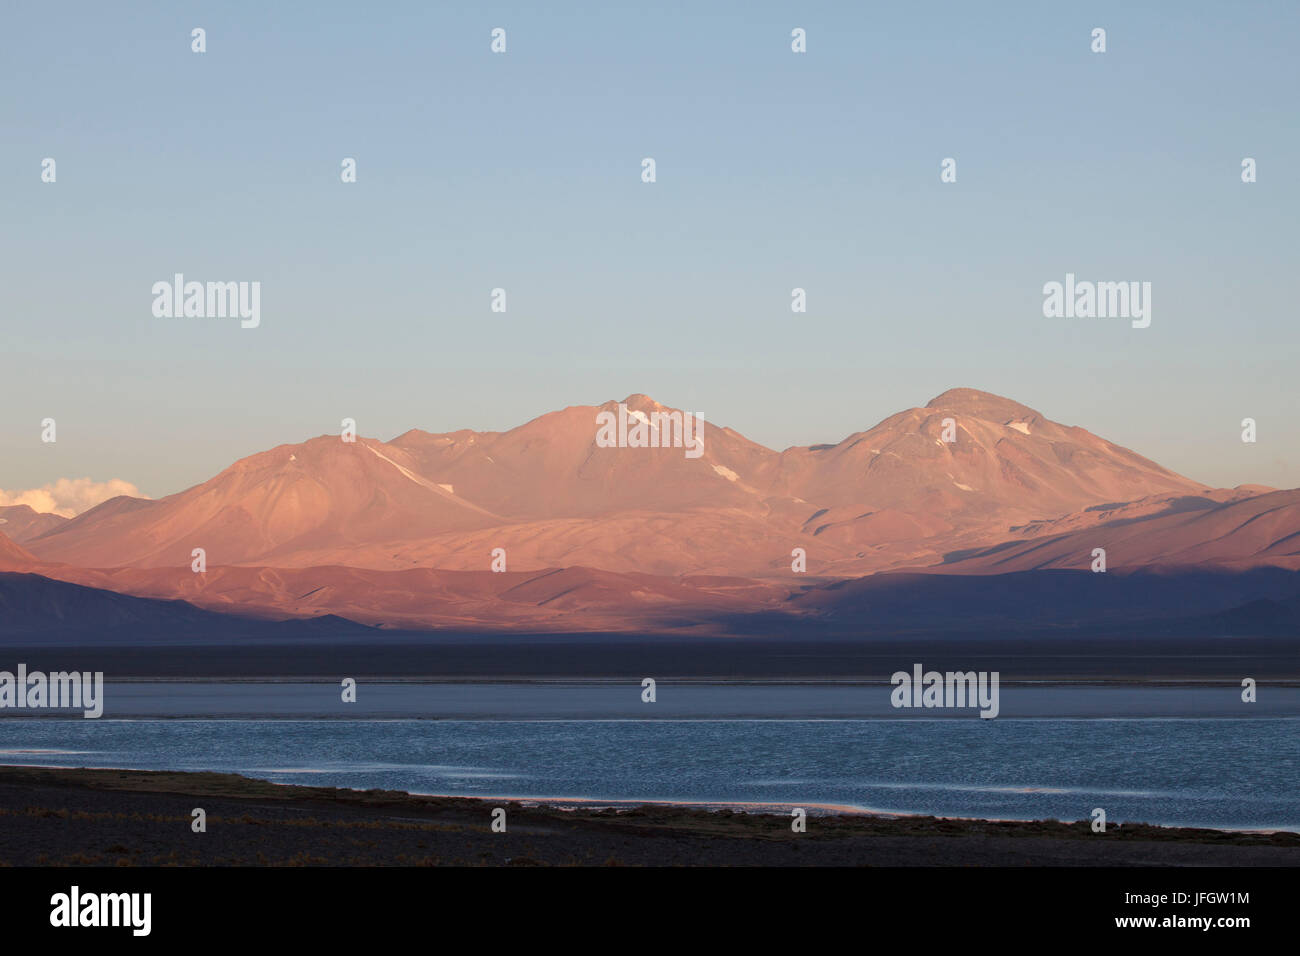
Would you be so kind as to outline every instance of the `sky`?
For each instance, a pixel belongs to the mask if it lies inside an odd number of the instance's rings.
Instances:
[[[505,430],[551,410],[645,393],[774,448],[834,441],[960,385],[1002,394],[1212,485],[1300,486],[1295,309],[1300,5],[1287,2],[903,4],[727,2],[663,3],[16,3],[0,9],[0,263],[0,489],[11,495],[64,481],[125,482],[154,497],[181,491],[254,452],[338,430],[349,416],[363,435],[387,440],[407,430]],[[1139,330],[1124,318],[1045,318],[1042,286],[1069,273],[1082,280],[1151,282],[1151,326]],[[180,272],[189,280],[261,282],[261,323],[154,316],[152,286]],[[806,289],[807,312],[791,312],[791,289]],[[1242,158],[1257,160],[1257,182],[1242,183]],[[1240,441],[1244,417],[1257,420],[1258,441]],[[506,289],[507,312],[490,311],[492,289]],[[957,182],[940,182],[942,160],[956,159]],[[357,182],[340,181],[343,158],[356,159]],[[206,53],[191,51],[192,28],[206,30]],[[792,29],[806,30],[807,52],[791,51]],[[506,53],[489,49],[495,27],[506,30]],[[56,419],[57,441],[42,442],[43,419]],[[1106,29],[1106,52],[1091,51],[1095,27]],[[642,182],[643,158],[655,159],[656,182]],[[42,182],[43,159],[56,160],[56,182]]]

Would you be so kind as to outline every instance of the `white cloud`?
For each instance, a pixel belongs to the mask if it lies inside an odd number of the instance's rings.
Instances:
[[[38,488],[11,492],[0,489],[0,506],[27,505],[37,512],[52,513],[65,517],[71,518],[117,495],[148,498],[132,484],[118,478],[99,483],[89,478],[71,479],[64,478]]]

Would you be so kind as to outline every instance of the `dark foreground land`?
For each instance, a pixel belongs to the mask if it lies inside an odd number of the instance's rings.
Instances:
[[[998,670],[1002,680],[1225,681],[1237,685],[1245,674],[1262,681],[1285,682],[1300,680],[1300,660],[1296,637],[1215,637],[1124,635],[1105,630],[1096,632],[1044,632],[796,639],[781,636],[691,638],[669,635],[442,633],[384,633],[283,643],[231,637],[216,643],[192,642],[117,644],[47,633],[34,642],[0,641],[0,661],[28,663],[29,669],[103,671],[109,680],[160,678],[209,679],[374,677],[441,680],[558,679],[591,678],[640,680],[647,675],[701,679],[883,679],[920,661],[932,670]]]
[[[1125,825],[1095,835],[1087,823],[975,821],[812,812],[806,834],[792,833],[788,813],[651,805],[614,809],[580,805],[570,809],[505,801],[417,796],[395,791],[363,791],[278,785],[229,774],[0,767],[0,866],[227,866],[522,865],[957,866],[1300,866],[1300,833],[1267,834]],[[495,806],[507,809],[507,832],[494,834],[489,823]],[[192,810],[206,810],[207,832],[191,832]]]

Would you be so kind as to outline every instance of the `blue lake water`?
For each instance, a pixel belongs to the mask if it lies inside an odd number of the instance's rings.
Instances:
[[[1300,688],[1262,687],[1258,704],[1244,704],[1233,687],[1003,686],[1000,717],[982,721],[973,711],[899,710],[890,707],[888,686],[827,684],[660,684],[655,704],[642,702],[640,685],[587,683],[483,684],[363,683],[356,704],[342,704],[337,683],[161,683],[107,684],[105,717],[87,720],[6,710],[0,722],[0,763],[236,772],[278,782],[474,796],[845,806],[889,812],[1017,819],[1087,819],[1097,806],[1112,820],[1198,826],[1300,830]]]

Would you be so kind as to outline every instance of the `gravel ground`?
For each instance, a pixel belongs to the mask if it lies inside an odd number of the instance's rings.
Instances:
[[[843,813],[810,814],[805,834],[792,833],[789,814],[660,805],[620,808],[537,806],[498,800],[421,797],[393,791],[361,791],[277,785],[228,774],[0,767],[0,865],[260,866],[265,865],[373,866],[377,865],[944,866],[1300,866],[1300,834],[1262,834],[1125,825],[1094,835],[1087,823],[974,821]],[[498,806],[506,808],[507,832],[491,832],[491,813]],[[198,806],[206,811],[207,832],[193,833],[191,811]]]

